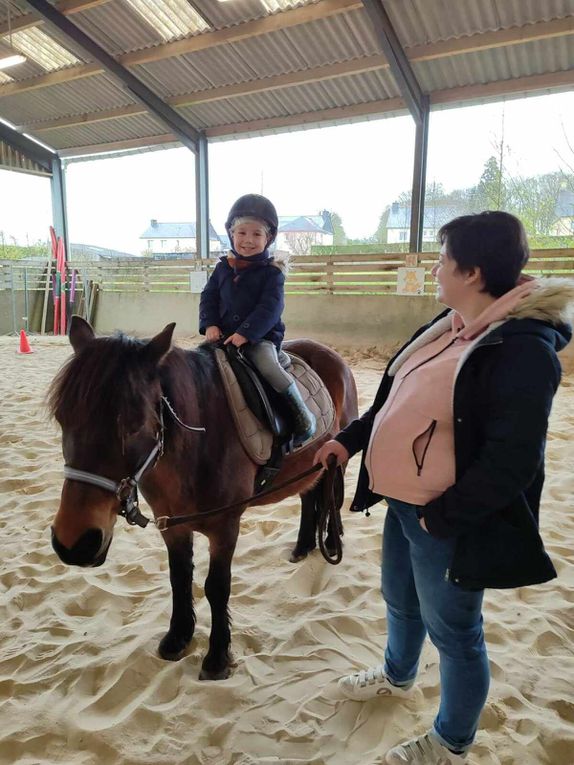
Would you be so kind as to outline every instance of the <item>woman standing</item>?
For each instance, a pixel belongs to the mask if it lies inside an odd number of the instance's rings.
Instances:
[[[481,613],[484,587],[507,588],[546,582],[557,575],[538,534],[538,512],[544,476],[544,453],[549,414],[561,373],[557,354],[572,338],[566,314],[574,304],[574,281],[562,279],[533,280],[520,275],[530,255],[523,226],[517,218],[501,211],[459,217],[440,229],[441,254],[433,273],[438,285],[438,300],[449,308],[419,330],[389,363],[371,409],[322,447],[315,458],[325,464],[331,453],[342,463],[361,450],[363,454],[357,490],[351,510],[362,511],[384,497],[388,506],[383,533],[382,591],[387,607],[388,633],[384,664],[340,678],[339,687],[348,698],[360,699],[381,696],[408,697],[415,680],[426,633],[440,652],[441,704],[431,730],[391,749],[386,755],[388,765],[454,765],[464,762],[475,736],[490,684]]]

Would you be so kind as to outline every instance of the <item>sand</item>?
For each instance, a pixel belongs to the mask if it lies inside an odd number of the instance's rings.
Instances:
[[[380,661],[386,629],[385,610],[378,591],[382,506],[368,518],[344,512],[345,548],[343,563],[331,567],[316,552],[296,566],[286,560],[298,526],[298,504],[295,499],[245,512],[233,570],[232,596],[234,672],[229,680],[215,684],[197,681],[207,641],[210,616],[202,585],[207,571],[206,539],[196,534],[196,634],[188,655],[178,663],[160,661],[155,649],[170,620],[170,591],[165,548],[157,531],[118,524],[107,562],[97,570],[70,569],[59,562],[49,543],[49,530],[63,483],[59,433],[42,408],[47,385],[70,351],[65,338],[31,338],[34,355],[18,356],[16,338],[0,337],[1,374],[0,379],[0,542],[1,548],[0,763],[90,765],[137,764],[236,765],[310,763],[314,765],[368,765],[378,762],[388,747],[425,729],[433,720],[439,693],[437,653],[430,644],[425,647],[417,693],[409,703],[379,699],[362,703],[338,698],[335,680],[347,671]],[[543,534],[560,576],[546,585],[513,591],[489,591],[485,600],[485,621],[492,673],[491,690],[470,765],[574,765],[574,558],[573,477],[574,376],[566,377],[555,402],[548,445],[548,473],[542,509]],[[369,405],[379,380],[384,353],[358,351],[349,355],[360,391],[360,409]],[[359,464],[354,458],[348,473],[346,509]]]

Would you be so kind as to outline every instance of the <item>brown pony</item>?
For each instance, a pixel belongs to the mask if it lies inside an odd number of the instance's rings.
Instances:
[[[121,503],[113,489],[127,476],[136,479],[156,518],[196,514],[252,496],[257,467],[247,456],[238,438],[210,344],[188,352],[171,346],[174,323],[147,342],[122,335],[97,338],[88,322],[74,316],[70,328],[70,341],[75,353],[53,382],[49,394],[50,410],[62,428],[63,454],[67,468],[60,505],[52,526],[52,545],[64,564],[98,567],[105,561]],[[219,680],[230,676],[230,621],[228,611],[232,561],[245,504],[223,514],[167,529],[163,534],[168,551],[173,607],[169,630],[158,645],[161,658],[178,661],[194,635],[195,617],[192,599],[193,529],[209,538],[210,563],[204,590],[211,606],[212,622],[208,651],[203,661],[199,679]],[[328,348],[309,339],[285,343],[285,347],[305,359],[324,381],[336,408],[333,434],[357,416],[357,394],[352,372],[340,357]],[[271,497],[252,501],[252,505],[278,501],[297,492],[301,497],[301,520],[298,539],[290,560],[299,560],[316,546],[315,501],[321,478],[317,472],[286,487]],[[275,481],[276,486],[311,467],[317,446],[328,438],[328,434],[317,444],[287,457]],[[82,475],[103,478],[103,487],[86,481]],[[206,427],[206,432],[192,432],[179,423]],[[173,414],[163,409],[166,398],[173,409]]]

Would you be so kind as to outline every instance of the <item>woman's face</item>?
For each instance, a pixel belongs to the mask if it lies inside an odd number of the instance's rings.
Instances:
[[[469,286],[467,282],[467,274],[459,271],[455,260],[448,255],[447,246],[446,241],[442,246],[440,252],[439,261],[433,268],[431,273],[437,284],[437,300],[443,304],[456,310],[467,295],[469,291]]]
[[[235,226],[232,231],[232,238],[234,250],[239,254],[245,257],[248,257],[262,253],[267,245],[267,231],[264,225],[255,221],[250,221]]]

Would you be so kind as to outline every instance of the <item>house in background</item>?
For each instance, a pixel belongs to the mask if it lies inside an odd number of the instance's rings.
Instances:
[[[279,216],[279,224],[276,245],[277,250],[286,251],[295,255],[302,255],[309,254],[312,245],[322,245],[329,246],[333,244],[334,233],[330,213],[324,209],[319,215],[301,216]]]
[[[442,225],[447,223],[456,217],[466,214],[467,210],[458,205],[440,204],[434,204],[430,203],[425,205],[423,223],[423,242],[437,242],[437,234]],[[411,205],[394,202],[391,206],[386,226],[387,232],[387,243],[408,243],[410,235]]]
[[[162,222],[152,219],[149,226],[139,238],[143,241],[144,254],[156,257],[182,257],[186,254],[195,254],[197,250],[196,239],[196,224],[192,222],[173,223],[167,222]],[[209,227],[209,248],[211,254],[221,252],[222,248],[220,238],[210,222]]]
[[[96,245],[76,243],[70,243],[70,260],[74,262],[100,260],[132,260],[138,256],[113,249],[101,247]]]
[[[572,236],[574,233],[574,191],[560,189],[554,210],[556,219],[549,233],[555,236]]]

